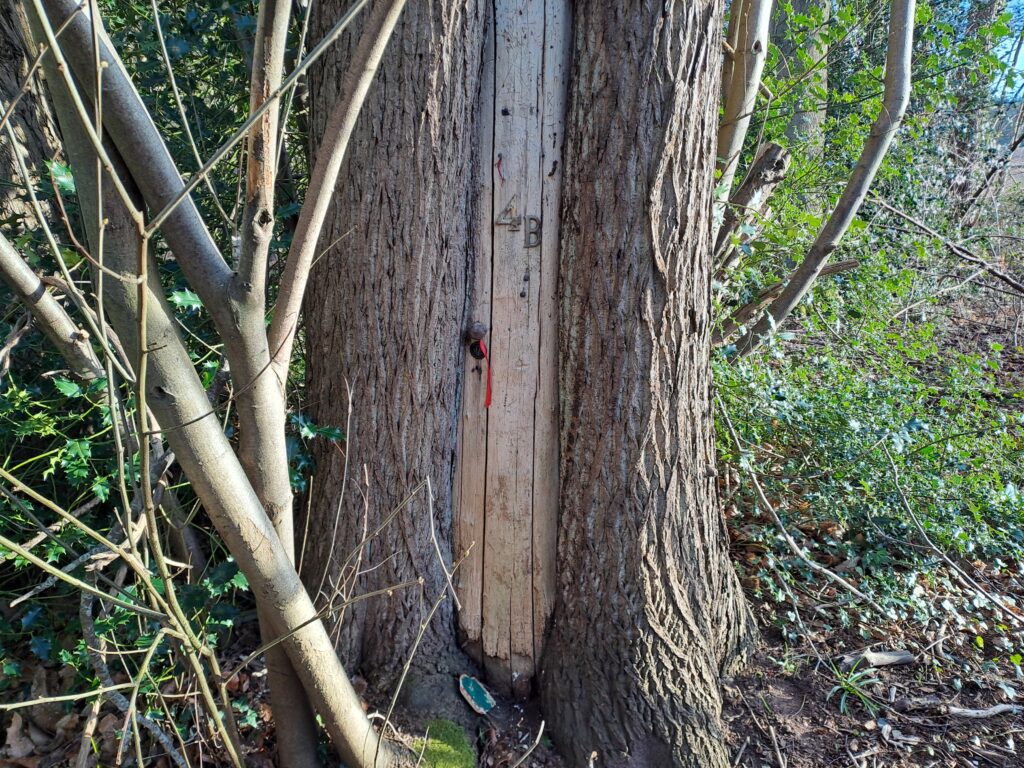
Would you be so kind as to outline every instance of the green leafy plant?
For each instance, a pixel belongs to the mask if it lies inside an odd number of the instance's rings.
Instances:
[[[837,666],[832,666],[832,672],[837,682],[830,690],[827,696],[827,700],[831,700],[835,695],[839,695],[838,705],[840,713],[846,714],[851,701],[859,702],[868,713],[874,716],[878,710],[879,706],[873,699],[868,689],[882,682],[877,677],[873,668],[869,667],[858,669],[859,664],[854,664],[850,669],[845,671]]]

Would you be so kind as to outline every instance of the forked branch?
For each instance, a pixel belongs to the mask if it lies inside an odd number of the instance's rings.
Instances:
[[[725,58],[723,85],[723,115],[719,133],[717,150],[720,194],[718,199],[724,203],[729,197],[744,143],[754,111],[767,55],[769,28],[773,4],[773,0],[745,0],[734,3],[728,32],[736,37],[731,54]]]
[[[270,348],[274,367],[280,377],[285,374],[290,359],[301,306],[320,235],[335,191],[335,186],[354,126],[395,25],[406,0],[381,0],[370,15],[343,83],[342,94],[329,118],[290,250],[269,335]]]
[[[753,352],[788,317],[817,280],[832,253],[839,245],[860,209],[901,122],[910,98],[915,0],[892,0],[885,73],[885,83],[882,107],[876,119],[857,163],[835,208],[800,265],[792,274],[780,296],[769,306],[768,311],[738,342],[737,349],[741,356]]]

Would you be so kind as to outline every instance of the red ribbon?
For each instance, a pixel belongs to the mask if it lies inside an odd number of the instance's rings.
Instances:
[[[489,408],[491,404],[492,398],[491,365],[490,364],[487,349],[483,340],[481,339],[478,343],[483,354],[486,366],[486,389],[485,408]]]

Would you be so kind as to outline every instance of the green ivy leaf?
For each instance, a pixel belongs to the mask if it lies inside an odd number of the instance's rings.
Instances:
[[[188,310],[196,310],[202,307],[202,303],[198,295],[189,289],[175,291],[170,294],[170,301],[177,307]]]
[[[75,194],[76,190],[74,177],[68,165],[58,160],[53,160],[46,164],[61,193],[71,194]]]
[[[59,392],[65,396],[71,398],[76,398],[81,396],[83,391],[79,384],[70,380],[61,378],[57,378],[53,380],[54,385]]]

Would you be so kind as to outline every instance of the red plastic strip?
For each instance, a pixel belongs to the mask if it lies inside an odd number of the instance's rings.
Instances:
[[[483,340],[479,340],[479,345],[484,357],[486,368],[486,389],[485,408],[489,408],[492,401],[492,391],[491,368],[487,349]]]

